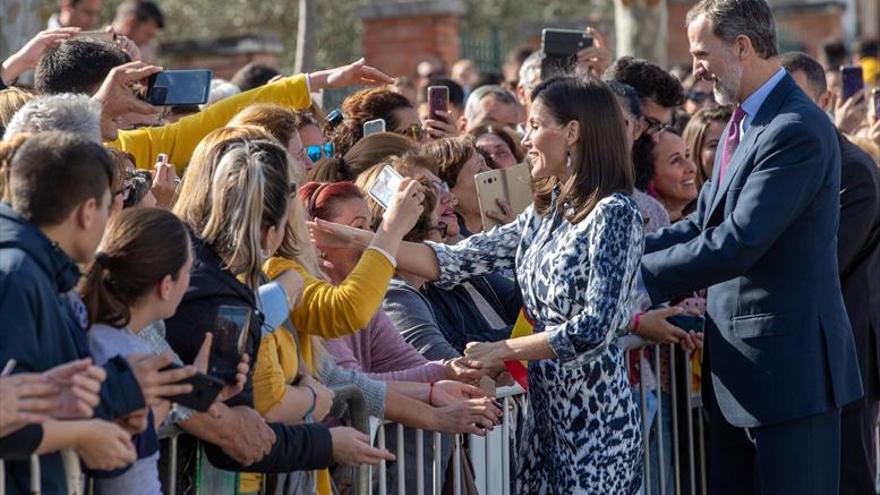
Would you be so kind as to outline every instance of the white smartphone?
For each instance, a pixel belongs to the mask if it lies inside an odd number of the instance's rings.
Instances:
[[[386,210],[390,204],[394,195],[398,190],[403,178],[396,170],[389,166],[385,166],[379,174],[369,191],[369,195]]]
[[[386,132],[386,122],[382,118],[368,121],[363,124],[363,135],[364,137],[368,136],[372,134]]]

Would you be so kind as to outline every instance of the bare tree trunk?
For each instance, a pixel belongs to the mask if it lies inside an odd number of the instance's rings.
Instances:
[[[3,0],[0,4],[0,60],[4,60],[23,46],[42,29],[40,14],[40,0]]]
[[[666,0],[615,0],[615,19],[616,51],[618,56],[632,55],[639,58],[643,58],[665,67],[668,59],[667,49],[668,39],[668,12]]]
[[[316,0],[299,0],[299,8],[296,51],[295,64],[294,73],[300,73],[315,70],[315,58],[317,27],[317,5]]]

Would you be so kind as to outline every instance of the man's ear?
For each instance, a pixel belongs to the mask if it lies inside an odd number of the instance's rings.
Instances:
[[[77,228],[88,231],[96,220],[99,206],[96,198],[90,198],[79,204],[74,212]]]

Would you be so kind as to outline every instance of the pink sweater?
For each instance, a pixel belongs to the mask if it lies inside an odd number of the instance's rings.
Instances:
[[[324,345],[328,352],[333,356],[340,367],[365,372],[370,378],[386,381],[432,382],[446,378],[446,368],[438,361],[428,361],[405,341],[384,311],[380,309],[365,328],[353,334],[340,338],[325,341]]]

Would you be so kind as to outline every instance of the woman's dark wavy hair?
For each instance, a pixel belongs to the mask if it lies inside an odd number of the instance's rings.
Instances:
[[[534,209],[541,217],[553,213],[551,200],[554,187],[560,187],[560,193],[555,207],[561,210],[564,204],[572,210],[565,218],[572,223],[583,221],[602,199],[616,192],[631,194],[634,186],[633,171],[623,118],[615,96],[604,82],[594,79],[565,76],[552,78],[539,84],[532,93],[533,102],[539,102],[557,124],[564,125],[572,121],[579,122],[580,134],[575,147],[580,151],[580,161],[572,163],[572,174],[564,184],[555,177],[544,178],[534,181]]]
[[[333,145],[337,156],[344,156],[363,136],[363,124],[368,121],[376,119],[384,119],[387,131],[392,132],[400,125],[394,111],[401,108],[413,108],[411,103],[406,97],[394,92],[386,86],[361,90],[351,95],[344,100],[341,109],[344,118],[342,122],[334,127],[324,129],[325,134]]]

